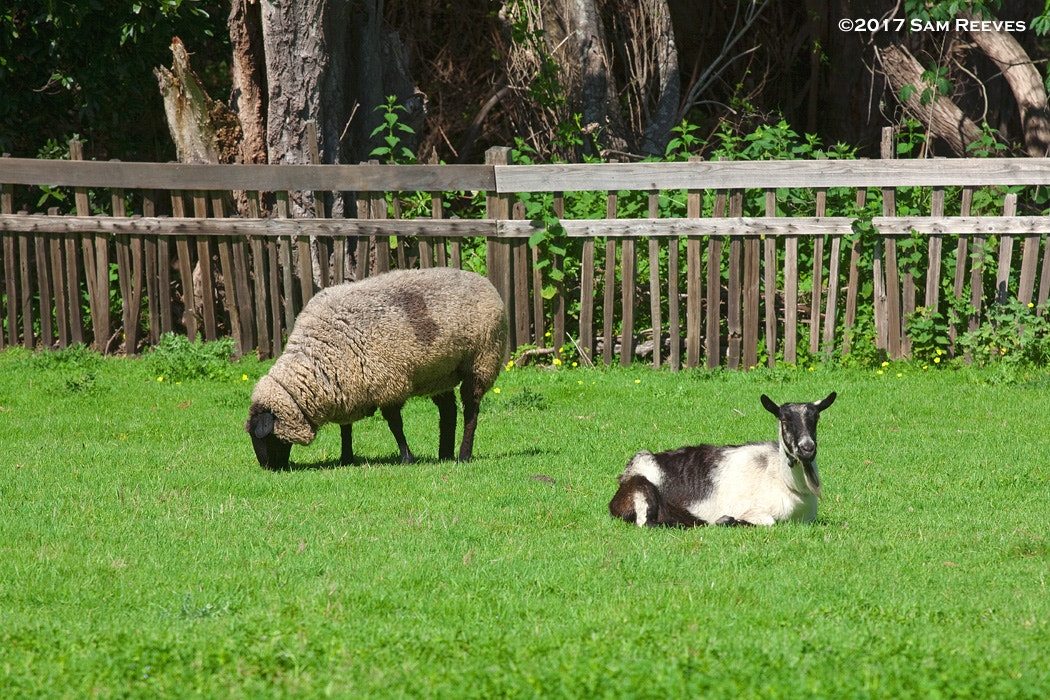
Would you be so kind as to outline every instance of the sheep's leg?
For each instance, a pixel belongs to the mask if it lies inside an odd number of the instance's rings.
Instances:
[[[480,403],[486,389],[479,387],[474,377],[470,376],[462,382],[460,389],[461,398],[463,406],[464,430],[458,458],[461,463],[471,461],[474,437],[478,419]]]
[[[381,408],[381,412],[397,442],[400,451],[401,461],[405,464],[412,463],[416,461],[407,444],[404,432],[401,411],[402,406],[390,406]]]
[[[449,391],[432,396],[433,402],[437,405],[439,412],[439,460],[450,460],[454,459],[455,438],[457,418],[457,409],[454,391]]]
[[[341,450],[340,465],[345,466],[352,465],[354,461],[354,457],[352,445],[352,424],[348,423],[340,426],[341,434]]]

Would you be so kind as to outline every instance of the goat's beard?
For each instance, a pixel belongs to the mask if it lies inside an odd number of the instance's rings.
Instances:
[[[815,463],[811,462],[803,462],[803,471],[805,482],[810,489],[818,498],[822,500],[821,486]]]

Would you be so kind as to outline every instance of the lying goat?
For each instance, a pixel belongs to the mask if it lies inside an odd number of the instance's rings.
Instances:
[[[699,445],[658,453],[642,450],[632,458],[619,478],[619,488],[609,505],[611,515],[642,526],[769,525],[786,520],[808,522],[815,519],[821,488],[816,462],[816,430],[819,414],[834,402],[837,393],[833,392],[817,403],[786,403],[779,406],[765,395],[760,396],[763,406],[779,419],[779,442],[764,442],[735,446]]]

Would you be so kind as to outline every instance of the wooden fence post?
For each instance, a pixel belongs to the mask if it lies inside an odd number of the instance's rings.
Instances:
[[[776,238],[772,236],[765,236],[764,245],[764,297],[766,322],[765,327],[765,332],[767,359],[767,366],[771,368],[775,366],[777,347],[776,281]],[[776,191],[768,188],[765,193],[765,217],[776,217]]]
[[[810,334],[809,351],[812,356],[818,353],[821,334],[821,318],[823,283],[823,259],[824,245],[823,236],[818,235],[813,237],[811,308],[810,313]],[[826,210],[827,188],[816,188],[816,198],[815,215],[821,218],[826,216]]]
[[[999,260],[996,281],[996,293],[995,300],[996,304],[1003,306],[1007,304],[1009,297],[1009,287],[1013,250],[1013,235],[1005,234],[1000,236]],[[1006,194],[1004,199],[1003,216],[1016,216],[1017,197],[1015,193]]]
[[[686,314],[686,368],[697,368],[700,363],[701,335],[701,310],[703,295],[702,262],[702,241],[699,236],[689,235],[686,244],[686,293],[687,297]],[[689,190],[687,193],[686,216],[689,220],[701,219],[703,205],[703,194],[701,190]],[[698,162],[702,159],[697,156],[691,156],[688,162]]]
[[[522,300],[515,299],[515,292],[510,244],[505,240],[490,238],[486,241],[486,262],[489,279],[499,292],[507,308],[508,317],[511,321],[508,343],[508,357],[520,343],[517,334],[516,323],[518,302],[527,303]],[[501,221],[510,220],[513,195],[488,192],[486,200],[486,218]],[[510,147],[492,147],[485,152],[485,164],[491,166],[501,166],[510,164]]]
[[[635,289],[637,272],[636,265],[636,238],[628,236],[623,239],[621,245],[621,302],[622,308],[620,365],[625,368],[631,365],[635,352],[635,340],[634,336],[635,320]]]
[[[100,278],[98,272],[97,245],[86,233],[81,239],[85,280],[88,292],[89,309],[94,340],[92,345],[97,351],[105,353],[108,339],[109,311],[108,276],[108,262],[104,282],[100,283]],[[91,216],[87,187],[75,187],[74,192],[75,209],[77,216]],[[69,142],[71,160],[83,160],[83,143],[76,139]]]
[[[901,337],[901,290],[897,257],[896,237],[892,235],[884,236],[885,264],[885,319],[887,351],[892,360],[902,358]],[[893,131],[891,126],[883,129],[881,152],[883,159],[893,159],[895,155]],[[895,188],[887,187],[882,189],[883,201],[883,216],[892,217],[896,215]]]
[[[210,236],[198,236],[196,240],[197,248],[197,261],[200,272],[202,311],[202,315],[204,326],[204,341],[211,342],[217,340],[217,327],[215,311],[215,291],[213,282],[211,244]],[[194,218],[207,218],[208,214],[207,197],[205,192],[198,190],[193,193]]]
[[[617,245],[616,238],[611,236],[606,239],[602,313],[603,319],[603,361],[606,366],[611,366],[615,347],[615,329],[616,271],[616,251]],[[612,219],[616,218],[618,194],[614,192],[606,192],[606,219]]]
[[[859,291],[859,280],[860,242],[855,240],[851,246],[844,317],[843,343],[842,350],[843,355],[848,355],[851,349],[852,335],[856,319],[857,298]],[[867,193],[865,188],[858,188],[855,201],[855,209],[860,213],[866,206]]]
[[[721,271],[722,241],[720,237],[712,235],[708,240],[707,267],[707,284],[706,353],[705,366],[709,369],[715,369],[721,365],[721,328],[722,308],[721,301],[722,279]],[[727,192],[721,189],[716,191],[712,214],[712,218],[721,218],[726,216]]]
[[[6,312],[8,324],[7,335],[8,344],[13,346],[18,344],[17,325],[17,291],[15,267],[15,254],[14,237],[10,235],[3,235],[3,250],[4,272],[6,295]],[[5,183],[0,187],[0,214],[14,214],[14,189],[13,185]],[[4,347],[3,338],[0,336],[0,348]],[[9,157],[9,154],[3,154],[3,158]]]
[[[661,364],[662,335],[661,298],[661,286],[659,272],[659,238],[655,236],[650,236],[648,242],[650,307],[653,353],[652,366],[657,370]],[[659,217],[659,191],[651,190],[648,194],[648,216],[654,219]]]
[[[581,268],[581,292],[579,322],[579,343],[578,351],[584,364],[588,366],[593,366],[594,349],[594,333],[593,320],[595,285],[595,238],[588,238],[583,241]]]

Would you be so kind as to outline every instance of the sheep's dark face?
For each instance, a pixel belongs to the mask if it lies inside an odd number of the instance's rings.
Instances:
[[[284,442],[273,435],[273,431],[276,418],[272,412],[268,411],[257,405],[252,405],[246,431],[250,434],[254,451],[261,466],[273,470],[283,470],[288,468],[291,447],[291,443]]]

